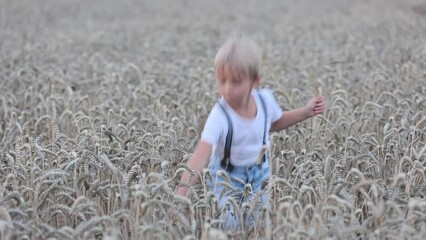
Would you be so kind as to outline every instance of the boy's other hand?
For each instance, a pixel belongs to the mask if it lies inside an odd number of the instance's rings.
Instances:
[[[322,96],[319,96],[312,98],[306,105],[305,107],[306,113],[308,117],[312,117],[317,115],[323,112],[324,110],[324,99]]]

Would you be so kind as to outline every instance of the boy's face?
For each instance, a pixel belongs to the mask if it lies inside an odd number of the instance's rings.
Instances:
[[[216,84],[219,94],[224,97],[227,102],[232,105],[240,105],[244,101],[250,98],[251,90],[259,84],[259,78],[255,79],[251,79],[245,74],[239,73],[233,68],[228,65],[224,65],[223,67],[216,70]]]

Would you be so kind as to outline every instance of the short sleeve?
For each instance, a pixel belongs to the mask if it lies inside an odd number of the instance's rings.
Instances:
[[[224,118],[223,113],[221,113],[218,105],[216,104],[212,109],[207,119],[203,130],[201,136],[201,141],[208,143],[212,145],[217,145],[222,135],[223,131],[223,129],[227,126],[224,126]]]
[[[271,123],[273,123],[280,119],[282,114],[282,110],[280,106],[278,104],[271,90],[267,89],[263,89],[259,90],[259,92],[264,99],[265,101],[266,107],[268,111],[268,115],[271,116]]]

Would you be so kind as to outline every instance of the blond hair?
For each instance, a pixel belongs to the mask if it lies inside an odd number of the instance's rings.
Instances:
[[[243,74],[253,80],[260,77],[261,53],[260,49],[257,44],[248,38],[243,37],[241,38],[232,38],[225,42],[219,49],[216,55],[214,63],[216,72],[223,71],[223,66],[228,65],[234,72],[238,74]]]

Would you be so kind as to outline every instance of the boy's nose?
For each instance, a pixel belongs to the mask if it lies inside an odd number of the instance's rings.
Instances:
[[[229,94],[232,92],[232,88],[231,84],[226,84],[225,87],[225,91],[228,95]]]

